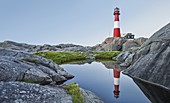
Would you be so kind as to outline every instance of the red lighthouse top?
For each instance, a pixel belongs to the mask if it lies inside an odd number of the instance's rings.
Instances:
[[[115,20],[113,21],[119,21],[119,18],[120,12],[118,7],[117,7],[114,9],[114,13],[113,13],[115,16]]]
[[[120,15],[119,10],[119,8],[117,6],[114,10],[114,15]]]
[[[121,37],[120,31],[119,18],[120,13],[119,12],[119,8],[117,6],[114,10],[114,14],[113,12],[114,18],[114,26],[113,37]]]

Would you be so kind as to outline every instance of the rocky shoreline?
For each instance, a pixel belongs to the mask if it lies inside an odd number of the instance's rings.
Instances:
[[[143,37],[135,39],[134,40],[130,39],[120,38],[108,37],[100,44],[94,45],[96,46],[84,46],[72,44],[67,44],[51,45],[47,44],[41,45],[32,45],[24,43],[19,43],[12,41],[8,41],[0,42],[0,47],[3,48],[7,48],[12,50],[16,50],[28,52],[38,52],[49,51],[66,52],[74,52],[91,53],[93,51],[126,51],[131,48],[134,47],[139,47],[148,39]]]
[[[51,86],[47,84],[57,84],[62,83],[67,80],[74,77],[74,76],[65,71],[65,70],[51,60],[44,58],[43,57],[34,55],[34,54],[19,50],[13,50],[5,48],[0,48],[0,92],[0,102],[3,103],[16,103],[20,102],[33,103],[31,102],[37,103],[44,102],[65,103],[72,103],[72,97],[66,93],[62,86],[58,87],[59,86]],[[103,101],[101,100],[94,94],[85,90],[81,89],[84,93],[88,93],[85,98],[91,98],[90,101],[91,102],[97,101],[97,103],[103,103]],[[85,102],[88,103],[90,102]]]
[[[168,24],[162,28],[154,34],[143,44],[139,50],[135,52],[134,58],[132,62],[133,62],[131,66],[125,71],[125,73],[133,77],[140,78],[149,82],[163,86],[166,88],[170,88],[169,76],[170,74],[170,58],[169,60],[170,54],[170,24]]]
[[[0,90],[5,91],[0,98],[1,102],[6,103],[10,101],[6,101],[5,97],[9,97],[8,99],[12,101],[28,102],[36,99],[36,96],[30,97],[28,96],[32,95],[26,92],[33,91],[31,92],[34,93],[34,90],[28,89],[33,86],[35,82],[36,84],[36,88],[38,88],[41,90],[44,86],[47,90],[53,88],[55,88],[48,85],[49,84],[59,84],[69,79],[75,77],[68,73],[62,68],[51,60],[49,59],[44,58],[40,56],[34,55],[34,52],[44,52],[48,51],[67,52],[79,52],[84,53],[89,55],[86,59],[90,60],[95,60],[95,56],[90,54],[94,51],[96,51],[103,52],[101,51],[119,50],[114,48],[114,47],[118,48],[116,46],[123,48],[129,49],[135,45],[131,45],[132,41],[137,42],[135,41],[143,40],[142,42],[144,42],[143,37],[135,40],[127,40],[120,38],[113,39],[108,41],[107,43],[108,37],[102,44],[91,47],[86,47],[78,45],[70,44],[65,44],[53,45],[53,46],[45,44],[46,45],[31,45],[23,43],[18,43],[11,41],[5,41],[0,43],[0,74],[1,86]],[[59,87],[55,87],[57,90],[54,97],[59,98],[62,100],[55,103],[71,103],[72,101],[63,88]],[[81,90],[86,102],[85,103],[95,102],[98,103],[104,103],[101,99],[91,92],[86,90],[81,89]],[[14,91],[13,93],[16,98],[11,97],[9,96],[11,92],[6,89],[8,88],[2,88],[7,84],[8,84],[10,89],[15,88],[19,91]],[[23,86],[23,84],[29,87],[24,91],[26,91],[25,97],[23,96],[22,98],[23,93],[19,94],[22,89],[15,87],[12,86],[19,86],[17,87]],[[46,99],[40,99],[35,101],[40,102],[47,102],[52,100]],[[62,97],[59,96],[57,97],[58,93],[57,92],[62,90],[63,95],[66,95]],[[40,97],[37,98],[43,98],[39,95],[43,95],[40,93],[37,94],[32,94]],[[50,95],[50,90],[49,92],[46,96],[52,96],[52,94]],[[122,42],[121,44],[117,45],[117,41]],[[121,40],[129,42],[130,41],[130,44],[126,43]],[[66,102],[64,97],[67,97]],[[108,47],[107,46],[107,45],[113,45]],[[28,97],[28,99],[24,98]],[[136,46],[139,47],[140,45]],[[56,101],[55,98],[54,101]],[[26,83],[23,82],[28,82]]]

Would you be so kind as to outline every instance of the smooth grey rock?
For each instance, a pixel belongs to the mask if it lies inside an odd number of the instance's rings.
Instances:
[[[90,91],[82,89],[81,87],[80,90],[84,98],[85,102],[86,103],[104,103],[100,98]]]
[[[128,51],[130,48],[135,47],[140,47],[140,45],[134,40],[128,40],[124,43],[122,49],[123,47],[122,51]]]
[[[127,50],[126,52],[123,52],[119,54],[116,58],[117,61],[121,63],[123,63],[130,54]]]
[[[98,44],[92,47],[93,50],[101,52],[104,51],[104,48],[102,48],[102,44]]]
[[[131,64],[129,64],[125,62],[124,62],[119,65],[122,67],[127,67]]]
[[[102,44],[108,44],[113,42],[114,38],[115,37],[109,37],[105,39]]]
[[[127,50],[131,53],[134,53],[138,51],[140,48],[141,47],[132,47]]]
[[[21,80],[23,81],[36,83],[43,84],[48,84],[52,82],[52,80],[49,75],[45,73],[39,69],[33,68],[29,69],[28,70],[24,72],[24,75],[22,79]]]
[[[126,39],[124,38],[115,38],[111,37],[113,38],[107,38],[102,44],[102,48],[106,51],[121,51],[123,43],[127,42],[126,41]]]
[[[94,46],[95,49],[93,50],[98,51],[128,51],[130,48],[135,47],[139,47],[148,39],[146,38],[141,37],[133,40],[132,39],[128,39],[123,37],[119,37],[115,38],[113,37],[109,37],[105,39],[101,44],[96,44],[98,45]]]
[[[70,79],[74,77],[74,76],[67,72],[61,67],[58,67],[57,73],[62,76],[68,79]]]
[[[68,78],[67,78],[61,75],[57,74],[56,74],[49,77],[53,78],[51,79],[57,83],[59,83],[59,84],[64,82],[68,80],[66,79],[70,79],[72,77]]]
[[[3,81],[18,81],[33,82],[41,84],[47,84],[53,81],[56,82],[60,82],[65,81],[68,79],[72,78],[73,76],[65,71],[65,70],[52,61],[39,56],[34,55],[29,53],[12,50],[0,48],[0,80]],[[26,60],[22,59],[24,58],[28,58]]]
[[[141,46],[147,39],[148,41],[148,38],[141,37],[134,40],[134,41]]]
[[[105,51],[120,51],[122,47],[121,45],[117,44],[109,43],[111,44],[105,44],[103,47]]]
[[[138,78],[140,78],[147,81],[161,85],[165,87],[170,88],[170,58],[169,60],[170,54],[170,23],[164,27],[154,34],[143,44],[140,50],[136,52],[134,57],[135,62],[124,72],[126,73],[133,77]]]
[[[36,84],[27,83],[19,82],[0,82],[0,102],[3,103],[72,103],[72,97],[66,93],[67,92],[63,89],[58,87],[44,86]]]
[[[129,66],[132,64],[134,57],[135,54],[129,54],[127,58],[125,60],[126,65]]]

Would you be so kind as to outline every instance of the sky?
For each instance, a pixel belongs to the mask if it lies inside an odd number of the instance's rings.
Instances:
[[[34,44],[49,44],[54,45],[64,43],[70,43],[88,46],[89,45],[92,46],[101,43],[105,38],[113,36],[112,35],[114,25],[113,24],[114,20],[113,11],[115,7],[120,7],[120,25],[121,33],[134,33],[136,38],[141,37],[146,37],[148,38],[154,33],[162,27],[170,22],[170,5],[170,0],[108,0],[0,0],[0,41],[10,40],[23,43]]]

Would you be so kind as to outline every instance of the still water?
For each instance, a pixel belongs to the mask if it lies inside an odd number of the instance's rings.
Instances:
[[[134,80],[126,75],[122,74],[122,70],[125,70],[121,68],[113,62],[108,61],[106,62],[97,62],[73,64],[65,64],[61,65],[64,69],[75,76],[74,78],[64,83],[68,84],[74,82],[76,82],[81,87],[85,89],[89,90],[93,92],[98,96],[106,103],[151,103],[150,101],[145,95],[134,81]]]

